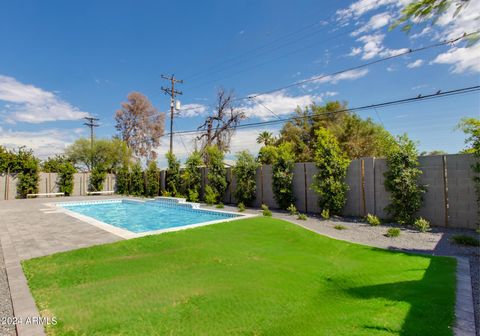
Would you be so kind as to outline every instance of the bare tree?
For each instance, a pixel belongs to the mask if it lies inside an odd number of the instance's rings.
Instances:
[[[201,147],[202,152],[207,147],[211,145],[215,145],[223,152],[229,152],[231,139],[235,132],[235,128],[239,125],[242,120],[246,119],[245,113],[241,110],[235,107],[233,103],[234,99],[234,95],[232,91],[226,93],[224,89],[220,89],[217,94],[217,105],[216,109],[212,115],[207,117],[202,125],[197,129],[202,131],[202,134],[197,137]]]
[[[116,111],[115,116],[116,124],[116,128],[120,133],[122,140],[126,142],[129,147],[137,157],[142,157],[148,160],[155,160],[158,154],[153,150],[160,145],[160,139],[164,133],[164,129],[165,117],[164,113],[160,113],[151,103],[146,96],[138,92],[131,92],[127,97],[128,101],[121,104],[122,108]]]

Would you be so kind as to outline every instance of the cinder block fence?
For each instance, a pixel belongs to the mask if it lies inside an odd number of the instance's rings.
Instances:
[[[423,172],[420,182],[427,185],[427,191],[424,197],[424,203],[419,215],[427,219],[435,226],[477,229],[478,210],[471,166],[476,161],[472,155],[464,154],[424,156],[419,158],[420,168]],[[352,161],[348,169],[346,180],[349,187],[347,195],[347,202],[343,212],[345,216],[363,217],[368,213],[384,218],[388,217],[384,209],[389,203],[389,195],[384,186],[384,177],[387,167],[385,159],[373,158],[363,158]],[[294,170],[293,189],[296,200],[295,205],[301,212],[320,213],[316,193],[310,188],[316,171],[315,163],[297,163]],[[256,176],[257,188],[256,199],[253,205],[258,207],[263,203],[274,209],[278,207],[275,201],[272,186],[272,167],[267,165],[258,168]],[[16,198],[16,180],[15,176],[0,175],[0,200]],[[56,183],[57,175],[52,173],[40,173],[39,193],[59,191]],[[74,177],[74,189],[73,196],[86,195],[89,177],[89,173],[77,173]],[[231,168],[227,168],[228,187],[223,200],[225,204],[236,204],[234,193],[236,182]],[[115,175],[108,175],[104,184],[104,190],[115,190]],[[206,184],[208,169],[201,167],[202,179],[202,195]],[[160,172],[160,189],[165,191],[165,171]]]

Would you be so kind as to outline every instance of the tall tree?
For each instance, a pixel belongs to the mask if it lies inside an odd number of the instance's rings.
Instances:
[[[272,145],[275,140],[272,133],[267,131],[263,131],[258,135],[257,140],[256,138],[257,143],[262,144],[265,146]]]
[[[128,95],[128,101],[121,104],[122,108],[115,112],[116,128],[120,134],[122,139],[127,143],[128,147],[132,149],[134,154],[139,158],[145,158],[148,160],[153,160],[157,158],[157,153],[153,150],[160,145],[160,139],[164,133],[164,129],[165,115],[156,110],[146,96],[138,92],[133,92]]]
[[[215,145],[222,152],[228,152],[230,148],[231,139],[235,132],[235,127],[239,125],[242,120],[246,119],[245,113],[233,104],[235,98],[232,91],[226,93],[224,89],[219,89],[217,96],[217,105],[213,115],[207,117],[202,125],[197,129],[203,131],[197,138],[201,145],[201,153],[208,147]]]

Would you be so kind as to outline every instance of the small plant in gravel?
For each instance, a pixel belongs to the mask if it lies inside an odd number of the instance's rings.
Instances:
[[[244,203],[240,202],[239,204],[238,202],[238,211],[240,212],[244,212],[246,208],[245,207]]]
[[[430,229],[430,225],[429,221],[421,217],[419,218],[417,218],[414,223],[414,227],[419,231],[421,232],[425,232],[429,230]]]
[[[216,205],[216,209],[217,208],[221,209],[224,208],[224,204],[222,203],[220,203]]]
[[[381,224],[381,223],[380,219],[376,216],[371,214],[367,214],[366,219],[367,223],[368,223],[372,226],[377,226]]]
[[[262,203],[262,207],[261,205],[263,216],[271,217],[272,216],[272,212],[269,209],[267,205],[263,204]]]
[[[345,230],[348,228],[343,225],[339,224],[337,225],[336,226],[335,224],[334,229],[339,230]]]
[[[480,242],[479,239],[469,235],[456,235],[452,237],[452,239],[456,244],[470,246],[476,246],[476,247],[480,246]]]
[[[290,215],[297,215],[298,213],[298,211],[294,204],[292,204],[286,209],[289,211]]]
[[[400,236],[401,231],[400,230],[399,228],[389,228],[386,235],[387,237],[391,237],[391,238]]]
[[[326,220],[328,220],[330,217],[330,213],[329,209],[323,209],[321,213],[321,217]]]
[[[297,219],[300,220],[307,220],[307,218],[306,214],[303,214],[299,213]]]

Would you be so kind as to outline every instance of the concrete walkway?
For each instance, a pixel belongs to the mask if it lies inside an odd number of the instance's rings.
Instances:
[[[44,335],[43,325],[31,318],[40,316],[30,291],[20,263],[23,260],[90,246],[118,241],[122,238],[71,217],[65,214],[52,212],[44,205],[45,203],[65,201],[85,200],[86,197],[60,198],[0,201],[0,237],[5,263],[6,271],[10,288],[13,310],[17,323],[16,328],[18,336],[35,336]],[[112,196],[97,196],[93,199],[112,198]]]

